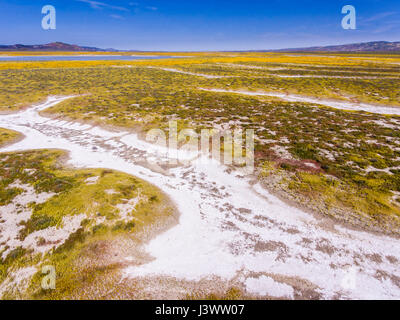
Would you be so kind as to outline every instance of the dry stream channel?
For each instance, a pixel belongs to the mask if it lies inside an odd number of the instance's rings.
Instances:
[[[216,277],[224,281],[234,280],[242,284],[248,294],[290,299],[304,297],[304,292],[311,292],[310,296],[322,299],[371,299],[375,298],[400,299],[400,240],[393,238],[350,229],[327,222],[325,218],[311,215],[280,200],[261,187],[253,177],[242,176],[240,172],[230,171],[219,163],[195,160],[187,164],[162,171],[153,169],[147,164],[156,162],[161,165],[168,162],[168,155],[162,148],[138,139],[137,135],[130,132],[114,132],[79,123],[52,119],[40,116],[38,112],[71,97],[50,97],[46,102],[18,113],[0,116],[0,127],[16,130],[24,134],[26,139],[2,149],[1,152],[32,149],[52,148],[68,150],[70,154],[69,164],[81,168],[107,168],[122,171],[150,182],[166,193],[175,202],[180,214],[179,223],[167,231],[157,236],[147,244],[145,250],[156,259],[144,265],[127,267],[124,271],[126,277],[171,277],[184,280],[197,281]],[[190,159],[191,155],[183,155]]]

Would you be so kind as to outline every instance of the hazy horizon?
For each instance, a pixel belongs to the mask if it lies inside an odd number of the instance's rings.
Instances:
[[[50,43],[34,43],[30,44],[22,43],[4,44],[0,43],[0,45],[45,45],[58,42],[58,43],[62,43],[68,45],[76,45],[80,47],[96,48],[103,50],[117,50],[122,52],[126,51],[133,52],[175,52],[179,53],[180,52],[184,52],[188,53],[193,52],[240,52],[263,51],[275,51],[288,49],[288,50],[318,47],[325,47],[345,45],[351,45],[359,43],[341,43],[321,46],[317,45],[312,46],[308,47],[288,47],[273,49],[265,48],[267,49],[258,49],[236,50],[199,50],[195,51],[185,50],[172,50],[168,51],[164,50],[150,50],[128,49],[105,48],[97,46],[89,46],[81,45],[78,43],[65,43],[61,41],[55,41]],[[379,40],[375,41],[362,42],[362,43],[375,42],[389,42],[385,40]],[[393,41],[396,42],[400,42],[400,41]]]

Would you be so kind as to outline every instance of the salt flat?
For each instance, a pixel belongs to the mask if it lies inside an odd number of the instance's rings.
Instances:
[[[51,97],[44,103],[16,114],[0,116],[0,126],[21,132],[27,137],[23,140],[0,151],[10,151],[47,148],[65,149],[70,152],[69,164],[79,167],[92,168],[103,167],[122,171],[134,175],[155,185],[165,192],[175,203],[180,213],[179,224],[158,236],[147,245],[146,249],[155,259],[149,263],[138,266],[126,267],[125,277],[171,276],[180,279],[199,280],[216,276],[226,280],[236,278],[253,294],[292,298],[302,288],[312,290],[314,294],[323,299],[343,298],[356,299],[400,299],[400,240],[329,224],[322,218],[311,215],[287,204],[271,194],[254,181],[252,177],[243,176],[240,172],[228,172],[225,167],[215,162],[197,158],[188,165],[169,169],[168,174],[152,171],[150,167],[142,164],[149,158],[159,160],[160,164],[169,161],[159,147],[140,140],[133,134],[112,132],[94,127],[83,130],[76,123],[53,120],[40,116],[38,112],[71,97]]]

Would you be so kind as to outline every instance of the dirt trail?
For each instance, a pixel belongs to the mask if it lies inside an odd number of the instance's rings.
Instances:
[[[70,164],[79,167],[100,167],[118,170],[137,176],[157,186],[172,198],[181,214],[179,224],[154,239],[145,248],[155,259],[148,264],[126,268],[125,275],[131,278],[164,276],[191,281],[211,279],[215,276],[227,280],[234,279],[242,283],[249,293],[287,298],[308,297],[327,299],[337,298],[368,299],[377,298],[400,299],[400,240],[348,229],[338,226],[327,228],[323,221],[287,204],[270,194],[258,184],[252,184],[250,180],[236,172],[229,172],[220,164],[201,158],[185,166],[179,166],[163,172],[152,170],[156,163],[162,166],[167,163],[168,155],[164,149],[142,141],[134,134],[126,132],[112,132],[80,123],[49,119],[38,115],[39,111],[56,104],[69,97],[53,98],[44,103],[17,114],[0,116],[0,126],[22,132],[26,136],[24,140],[0,150],[5,151],[45,148],[65,149],[70,152]],[[184,155],[189,159],[194,155]]]

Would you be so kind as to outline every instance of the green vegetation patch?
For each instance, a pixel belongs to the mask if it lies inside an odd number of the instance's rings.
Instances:
[[[235,54],[216,53],[212,54],[198,54],[191,59],[136,62],[127,67],[122,65],[79,68],[75,67],[44,69],[1,69],[0,74],[0,104],[18,108],[27,103],[42,100],[50,95],[73,94],[82,96],[67,100],[46,110],[46,114],[98,124],[134,128],[143,132],[152,128],[167,129],[169,120],[177,120],[180,128],[187,127],[197,130],[224,126],[228,124],[230,128],[254,129],[256,134],[255,148],[256,166],[259,171],[267,160],[273,162],[288,174],[298,171],[336,178],[348,190],[349,204],[353,196],[358,210],[371,217],[380,214],[398,216],[399,210],[395,196],[400,190],[400,135],[397,129],[400,125],[400,117],[360,112],[352,112],[304,103],[284,102],[274,98],[262,97],[254,98],[238,94],[207,92],[198,88],[243,89],[251,91],[278,92],[323,98],[329,98],[400,106],[400,88],[396,85],[400,72],[398,56],[340,55],[333,56],[306,54],[239,53]],[[43,226],[60,224],[60,218],[51,213],[51,219],[44,218],[43,214],[54,210],[50,201],[45,207],[34,207],[36,220],[26,229],[35,230]],[[219,78],[208,78],[163,70],[161,68],[171,68],[194,73],[223,76]],[[13,198],[19,190],[9,190],[10,194],[2,194],[0,189],[1,198]],[[113,215],[113,211],[105,206],[100,211],[105,217]],[[99,196],[94,187],[87,191],[95,200]],[[62,190],[74,181],[63,181],[58,184]],[[300,186],[307,185],[313,187],[311,180],[301,179]],[[41,184],[48,185],[53,178],[40,178]],[[360,196],[372,203],[368,206],[358,202]],[[314,189],[307,194],[310,199],[320,193]],[[279,76],[312,76],[304,78],[283,78]],[[84,204],[75,193],[76,203]],[[63,201],[61,197],[55,197],[52,201]]]
[[[21,135],[20,133],[15,131],[2,128],[0,128],[0,147],[2,147],[6,145],[7,144],[11,143],[21,137]]]
[[[55,245],[53,249],[42,255],[21,247],[10,252],[1,260],[0,283],[10,277],[18,269],[29,266],[34,266],[40,270],[42,265],[54,265],[57,271],[57,291],[42,291],[40,285],[41,271],[34,277],[28,292],[7,291],[3,296],[9,298],[33,297],[47,299],[63,299],[96,278],[92,262],[87,260],[84,268],[78,259],[87,258],[91,253],[86,248],[98,240],[108,245],[119,239],[139,247],[141,243],[144,230],[149,231],[152,226],[160,225],[175,213],[167,197],[155,187],[138,178],[116,171],[104,169],[89,169],[81,170],[65,168],[59,161],[66,154],[61,150],[42,150],[34,151],[4,153],[0,154],[0,185],[1,205],[11,204],[16,195],[23,193],[23,186],[28,185],[33,187],[37,193],[49,192],[54,195],[43,203],[32,202],[27,205],[32,211],[32,215],[27,221],[23,221],[19,237],[22,241],[31,233],[52,227],[63,228],[65,222],[64,218],[79,215],[85,215],[79,229],[70,235],[65,243]],[[47,239],[43,238],[38,241],[37,246],[48,245]],[[113,267],[101,268],[101,274],[108,273]],[[0,253],[7,249],[7,243],[1,243]],[[22,188],[7,188],[14,183],[18,183]],[[98,259],[101,252],[94,255],[93,260]]]

